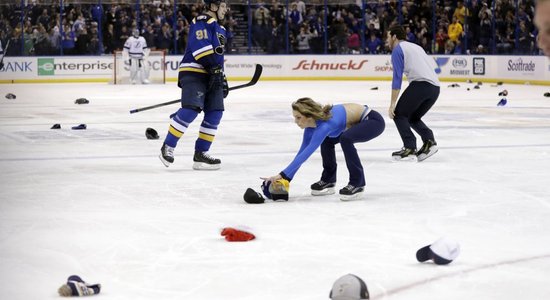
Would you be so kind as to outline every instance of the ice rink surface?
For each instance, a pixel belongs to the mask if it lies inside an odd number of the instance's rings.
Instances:
[[[219,171],[192,171],[192,153],[202,114],[198,117],[178,144],[175,163],[166,169],[157,157],[169,123],[168,116],[178,108],[177,104],[129,115],[129,110],[180,98],[177,85],[119,86],[104,84],[38,84],[0,85],[0,299],[57,299],[57,289],[73,273],[104,286],[98,299],[299,300],[327,299],[334,280],[350,272],[365,280],[373,299],[501,299],[549,299],[550,290],[550,98],[542,97],[549,87],[523,85],[483,86],[478,90],[465,90],[475,85],[459,82],[460,88],[451,88],[444,81],[440,98],[424,120],[434,131],[441,151],[422,163],[391,163],[391,153],[403,146],[393,123],[386,115],[391,90],[389,82],[295,82],[260,81],[256,86],[232,92],[226,100],[226,111],[210,153],[223,161]],[[247,205],[242,198],[247,186],[259,190],[261,176],[272,176],[287,166],[300,146],[302,130],[293,123],[290,102],[306,95],[323,103],[360,102],[371,106],[386,118],[386,131],[371,142],[356,144],[366,171],[367,185],[364,199],[345,203],[336,196],[311,197],[309,186],[320,178],[321,160],[318,150],[302,167],[291,184],[291,199],[287,202],[267,202],[261,205]],[[415,251],[444,235],[460,242],[462,252],[452,264],[444,266],[416,262]],[[227,243],[218,232],[223,226],[248,225],[258,239],[244,243]],[[348,173],[340,150],[337,189],[346,185]],[[508,89],[508,105],[497,108],[498,92]],[[161,135],[161,140],[146,140],[145,128],[152,127]],[[91,103],[77,106],[73,100],[84,97]],[[71,126],[86,123],[88,130],[71,130]],[[5,93],[15,93],[17,100],[4,99]],[[61,130],[49,129],[55,123],[61,124]]]

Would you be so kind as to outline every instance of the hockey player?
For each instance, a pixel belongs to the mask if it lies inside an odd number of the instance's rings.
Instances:
[[[261,178],[268,182],[275,182],[281,179],[291,181],[300,167],[313,153],[320,146],[323,165],[321,180],[311,185],[311,193],[315,196],[329,195],[335,193],[334,187],[336,182],[337,164],[335,150],[335,145],[339,143],[342,148],[349,173],[349,183],[339,191],[340,199],[344,201],[359,198],[363,192],[366,184],[362,165],[354,144],[368,141],[378,136],[384,131],[385,125],[383,117],[377,112],[365,105],[354,103],[349,103],[334,105],[322,105],[309,98],[300,98],[292,104],[293,116],[297,125],[304,130],[302,144],[293,161],[282,171],[277,175]]]
[[[139,35],[139,29],[134,29],[131,36],[127,39],[124,45],[123,52],[123,57],[125,61],[129,61],[130,67],[130,80],[132,84],[136,84],[139,71],[141,74],[140,82],[144,84],[150,83],[149,78],[149,66],[147,61],[150,51],[144,38]]]
[[[202,13],[193,19],[190,25],[188,41],[184,56],[179,65],[179,72],[178,85],[181,89],[181,108],[176,112],[172,116],[167,135],[161,148],[160,160],[167,167],[174,162],[174,149],[182,136],[201,111],[204,113],[202,122],[200,126],[198,138],[195,143],[194,163],[193,168],[197,170],[205,169],[214,170],[219,169],[221,165],[220,159],[213,158],[206,153],[210,148],[215,136],[224,111],[224,99],[228,94],[227,84],[223,70],[226,36],[226,30],[221,24],[228,9],[224,0],[204,0],[205,5]]]
[[[438,98],[440,91],[440,84],[435,70],[437,66],[433,58],[429,57],[421,47],[413,43],[406,41],[406,34],[404,28],[397,24],[388,30],[386,43],[392,51],[391,59],[393,66],[393,74],[391,100],[388,113],[390,118],[393,119],[403,142],[403,150],[392,152],[393,160],[408,160],[421,161],[429,157],[437,152],[437,145],[432,131],[421,119],[430,109]],[[403,74],[405,74],[410,83],[397,102],[401,87]],[[423,145],[417,153],[416,149],[416,138],[412,132],[411,127],[422,137]]]

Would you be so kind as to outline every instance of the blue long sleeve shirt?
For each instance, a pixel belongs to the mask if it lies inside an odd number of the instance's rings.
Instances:
[[[321,120],[316,121],[316,127],[314,128],[309,127],[304,130],[303,138],[301,146],[297,154],[293,160],[281,173],[282,176],[292,181],[292,179],[301,166],[315,151],[322,144],[326,137],[338,137],[346,128],[346,124],[347,120],[346,111],[343,105],[339,104],[340,105],[334,105],[331,110],[332,116],[329,120],[325,121]]]

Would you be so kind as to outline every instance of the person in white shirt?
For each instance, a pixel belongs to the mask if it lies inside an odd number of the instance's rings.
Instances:
[[[427,55],[421,46],[406,41],[406,32],[402,26],[396,25],[388,29],[386,45],[392,50],[391,60],[393,67],[393,72],[391,101],[389,109],[389,115],[394,121],[404,145],[400,151],[392,152],[393,160],[413,160],[422,161],[437,152],[437,145],[432,131],[421,119],[435,103],[440,93],[440,84],[435,71],[437,67],[433,58]],[[411,128],[415,130],[421,137],[424,143],[420,150],[416,152],[416,138]],[[397,102],[401,88],[403,73],[407,76],[409,84]]]
[[[132,84],[136,84],[138,75],[138,71],[140,71],[141,75],[140,79],[141,83],[146,84],[150,83],[149,78],[149,66],[147,60],[150,51],[144,38],[139,35],[139,29],[134,29],[131,36],[127,39],[124,45],[123,52],[123,59],[129,61],[130,65],[130,80]]]

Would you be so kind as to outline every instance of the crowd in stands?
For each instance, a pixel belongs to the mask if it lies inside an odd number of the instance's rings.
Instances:
[[[252,45],[269,54],[296,53],[377,54],[388,53],[385,43],[387,29],[395,23],[405,25],[408,40],[422,46],[428,53],[441,54],[539,54],[535,41],[537,32],[533,24],[534,0],[522,1],[515,7],[516,0],[470,1],[444,0],[436,1],[436,8],[432,7],[432,1],[367,1],[364,9],[354,4],[324,6],[319,4],[312,5],[299,1],[290,2],[288,9],[285,1],[276,1],[250,6],[251,26],[246,34],[250,34]],[[175,10],[169,0],[157,1],[137,6],[133,4],[69,4],[60,9],[59,5],[43,5],[31,3],[24,7],[16,5],[0,5],[0,38],[4,46],[10,40],[7,56],[50,55],[89,55],[108,54],[121,49],[134,28],[139,28],[151,49],[164,50],[171,54],[183,54],[186,45],[189,23],[202,9],[201,0],[194,4],[179,4]],[[228,33],[228,49],[232,54],[232,37],[238,33],[237,22],[247,22],[248,6],[233,4],[225,22]],[[237,14],[244,16],[243,20],[236,21]]]

